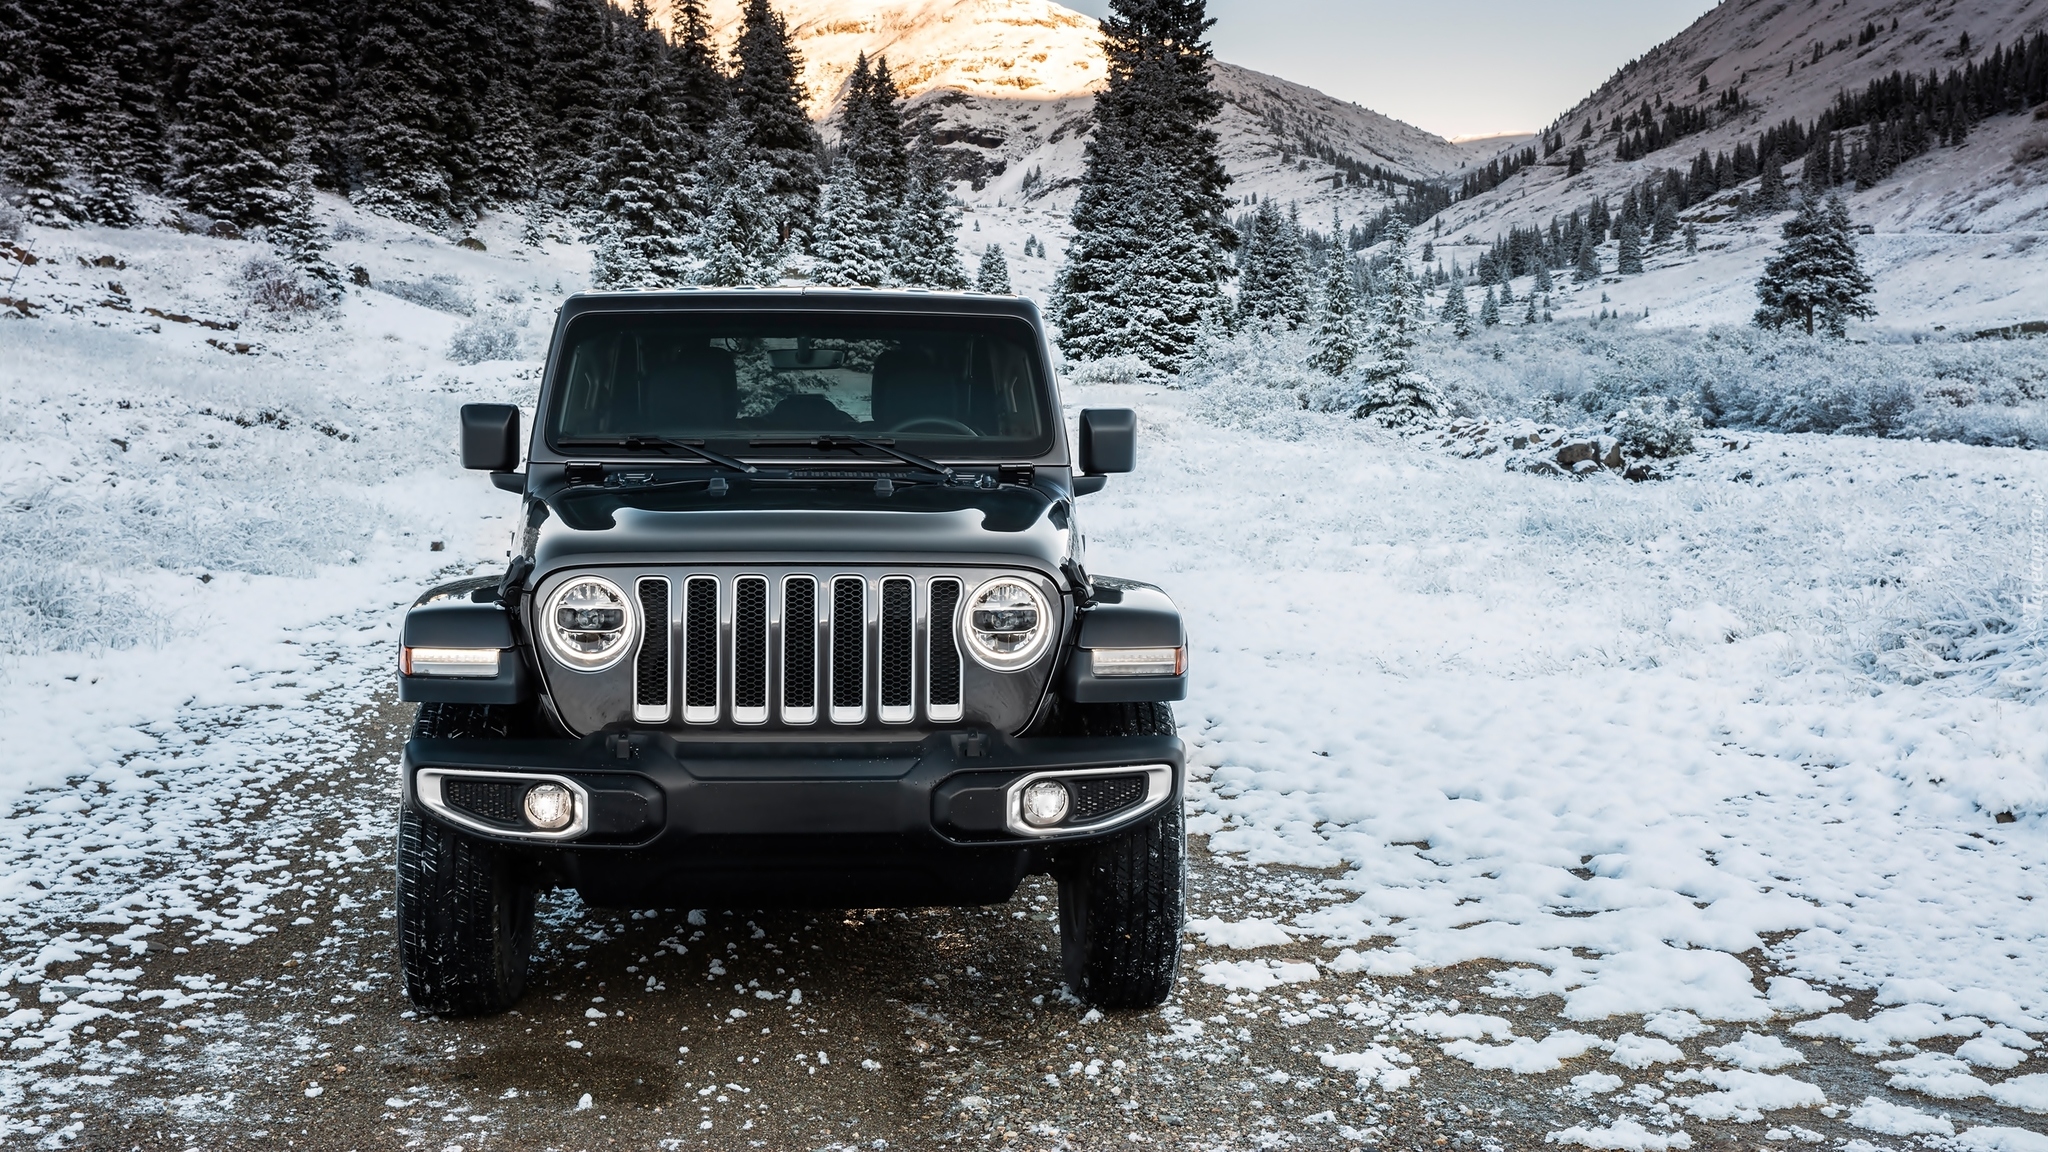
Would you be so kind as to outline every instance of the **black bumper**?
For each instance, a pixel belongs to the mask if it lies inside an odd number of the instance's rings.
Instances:
[[[643,733],[572,740],[412,740],[402,760],[406,803],[478,837],[514,846],[554,880],[579,888],[592,902],[615,905],[753,903],[763,906],[904,906],[1006,901],[1022,877],[1049,869],[1062,847],[1103,839],[1181,800],[1184,748],[1176,737],[1011,739],[991,734],[943,733],[894,744],[702,743]],[[1170,796],[1098,822],[1090,831],[1027,836],[1006,828],[1006,789],[1031,773],[1162,764],[1171,770]],[[420,771],[500,774],[511,781],[542,774],[575,783],[588,799],[588,829],[571,838],[546,841],[420,803]]]

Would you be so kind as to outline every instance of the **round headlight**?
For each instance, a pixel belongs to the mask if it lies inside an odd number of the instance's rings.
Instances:
[[[549,597],[539,628],[552,654],[563,663],[579,671],[594,672],[609,668],[625,655],[634,634],[634,612],[623,591],[610,581],[587,575],[568,580]]]
[[[983,584],[964,602],[960,629],[969,651],[980,664],[996,671],[1015,671],[1028,666],[1041,656],[1052,639],[1054,620],[1046,598],[1032,585],[1017,577],[998,577]]]

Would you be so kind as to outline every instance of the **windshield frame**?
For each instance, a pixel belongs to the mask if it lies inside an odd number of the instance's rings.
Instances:
[[[964,437],[932,437],[856,427],[839,432],[864,437],[946,463],[979,464],[1028,461],[1049,465],[1065,465],[1067,446],[1059,384],[1035,307],[1023,300],[958,301],[968,307],[948,308],[943,298],[917,297],[886,301],[833,299],[767,290],[756,293],[658,302],[576,297],[565,306],[558,321],[535,418],[531,455],[539,461],[630,460],[637,464],[696,464],[653,446],[574,444],[585,435],[564,433],[560,426],[580,324],[605,319],[652,321],[661,318],[715,322],[719,319],[815,321],[822,326],[841,327],[866,321],[887,325],[1014,329],[1016,346],[1024,353],[1039,424],[1039,434],[1031,440],[986,438],[986,448]],[[682,438],[742,460],[772,464],[846,457],[843,451],[799,443],[819,438],[817,432],[735,427],[730,435]],[[900,462],[864,453],[864,464],[898,466]],[[760,445],[761,440],[786,440],[788,444]]]

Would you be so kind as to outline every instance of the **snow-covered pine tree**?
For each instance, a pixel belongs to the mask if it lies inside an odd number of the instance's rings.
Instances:
[[[1222,293],[1224,251],[1233,243],[1225,217],[1228,176],[1218,156],[1218,138],[1209,125],[1223,107],[1211,84],[1206,0],[1112,0],[1102,30],[1109,79],[1095,106],[1096,131],[1088,146],[1087,166],[1074,214],[1075,234],[1055,292],[1054,311],[1066,355],[1079,361],[1123,354],[1143,355],[1156,371],[1177,372],[1197,347],[1204,318]],[[1166,218],[1143,216],[1140,207],[1164,202]],[[1174,266],[1167,253],[1192,262]]]
[[[1581,284],[1597,280],[1602,275],[1602,267],[1597,245],[1599,241],[1595,239],[1597,234],[1589,227],[1582,233],[1576,254],[1574,279]]]
[[[1493,288],[1489,286],[1482,304],[1479,315],[1480,324],[1485,328],[1497,327],[1501,322],[1501,318],[1499,301]]]
[[[499,65],[482,76],[486,92],[479,108],[475,150],[477,194],[492,206],[509,204],[535,196],[537,176],[534,116],[534,70],[536,61],[539,14],[529,0],[514,0],[486,7],[486,23],[478,31],[492,42],[491,56]]]
[[[1012,289],[1006,258],[1000,245],[991,242],[985,249],[980,260],[976,277],[975,288],[982,293],[1011,295]]]
[[[1538,263],[1532,285],[1532,294],[1539,294],[1547,296],[1554,291],[1554,284],[1549,267],[1543,263]]]
[[[56,115],[55,103],[47,82],[39,75],[29,75],[13,102],[4,130],[0,132],[0,178],[16,189],[17,205],[31,222],[47,226],[64,227],[84,216],[82,208],[66,181],[70,165],[69,149]]]
[[[89,78],[89,100],[80,134],[80,149],[82,188],[79,199],[84,218],[98,224],[120,228],[133,227],[138,221],[133,180],[135,154],[132,137],[133,120],[120,102],[117,77],[111,65],[103,60],[96,64]]]
[[[1514,299],[1512,287],[1512,278],[1508,276],[1503,276],[1500,283],[1499,303],[1504,307],[1512,303]]]
[[[1460,275],[1452,279],[1446,289],[1446,298],[1438,317],[1448,325],[1455,336],[1462,339],[1473,333],[1472,320],[1464,278]]]
[[[1673,199],[1669,196],[1661,198],[1653,219],[1651,240],[1653,244],[1662,244],[1671,239],[1679,230],[1680,222]]]
[[[686,240],[694,222],[681,185],[682,165],[678,160],[677,126],[665,99],[669,91],[668,46],[651,24],[649,0],[634,0],[605,86],[609,110],[601,140],[605,149],[590,174],[594,185],[589,198],[598,204],[593,282],[598,288],[675,287],[689,279]]]
[[[34,64],[39,36],[40,23],[31,0],[0,0],[0,109],[11,109],[13,101],[20,97],[23,86],[35,71]],[[0,124],[4,124],[6,117],[0,115]]]
[[[696,283],[715,286],[768,285],[779,280],[785,249],[777,202],[771,197],[776,171],[748,145],[752,127],[735,109],[713,126],[699,193],[707,206],[705,216],[688,246]]]
[[[840,141],[841,155],[864,186],[871,202],[888,207],[900,203],[908,192],[911,174],[910,144],[904,125],[901,94],[891,75],[886,56],[871,61],[863,52],[857,59],[842,106]]]
[[[1308,360],[1310,366],[1333,377],[1343,375],[1359,356],[1358,303],[1349,257],[1340,245],[1329,254],[1323,288],[1319,318],[1314,338],[1314,349]]]
[[[1440,414],[1445,404],[1440,389],[1414,366],[1414,350],[1422,317],[1419,288],[1411,277],[1399,246],[1395,260],[1389,268],[1369,347],[1371,358],[1365,369],[1360,399],[1353,411],[1354,418],[1369,418],[1388,427],[1403,427]]]
[[[889,281],[893,250],[889,243],[894,230],[877,230],[864,186],[842,160],[822,190],[813,236],[814,265],[811,278],[817,283],[833,286],[881,286]]]
[[[1624,216],[1616,228],[1619,251],[1617,270],[1621,275],[1635,275],[1644,272],[1640,231],[1633,216]]]
[[[818,138],[804,108],[806,92],[799,76],[800,66],[783,18],[772,10],[768,0],[745,0],[742,10],[742,25],[733,53],[731,89],[734,105],[747,128],[745,146],[749,154],[742,166],[760,165],[768,175],[768,208],[777,226],[777,248],[795,235],[808,235],[819,195]]]
[[[1696,224],[1688,222],[1684,227],[1683,233],[1686,253],[1690,255],[1697,255],[1698,245],[1699,238]]]
[[[1525,297],[1527,305],[1521,322],[1525,325],[1532,325],[1538,322],[1539,318],[1538,303],[1538,296],[1536,292],[1532,291]]]
[[[278,221],[266,228],[266,236],[279,259],[325,300],[331,303],[343,296],[343,280],[340,271],[325,258],[328,246],[315,217],[314,167],[308,163],[295,166],[290,173],[289,197]]]
[[[1240,243],[1238,308],[1239,318],[1292,330],[1305,324],[1310,316],[1308,256],[1303,235],[1293,212],[1283,214],[1269,197],[1256,206]]]
[[[167,141],[172,163],[167,190],[200,213],[244,227],[277,222],[290,201],[290,168],[302,146],[289,111],[294,99],[294,80],[285,66],[286,45],[273,6],[246,0],[222,0],[197,27],[190,39],[199,54],[183,79]]]
[[[541,194],[555,207],[581,208],[590,206],[585,199],[594,189],[588,175],[597,152],[599,135],[606,113],[605,79],[608,73],[608,5],[606,0],[553,0],[541,28],[540,48],[534,69],[535,163]]]
[[[1760,161],[1760,184],[1757,200],[1759,206],[1766,211],[1782,211],[1790,202],[1783,175],[1781,159],[1774,150],[1765,154]]]
[[[1778,330],[1789,324],[1802,324],[1808,336],[1818,331],[1833,337],[1844,336],[1848,319],[1875,316],[1875,309],[1868,300],[1875,286],[1861,266],[1848,209],[1839,196],[1824,201],[1806,200],[1797,214],[1783,226],[1784,245],[1765,267],[1756,287],[1761,306],[1753,318],[1757,325]]]
[[[461,31],[468,22],[452,0],[361,0],[354,16],[358,28],[352,65],[348,147],[360,168],[360,186],[353,199],[362,206],[422,226],[440,228],[463,213],[450,169],[453,153],[471,143],[452,135],[467,122],[449,123],[450,104],[466,97],[457,68],[465,47]]]
[[[924,148],[912,162],[912,175],[897,222],[893,276],[896,283],[908,286],[953,290],[966,289],[968,282],[957,244],[959,211],[936,154]]]
[[[730,82],[719,64],[701,0],[677,0],[671,6],[671,44],[668,102],[669,114],[683,134],[695,147],[694,155],[683,158],[694,161],[700,157],[714,125],[724,113],[731,99]]]

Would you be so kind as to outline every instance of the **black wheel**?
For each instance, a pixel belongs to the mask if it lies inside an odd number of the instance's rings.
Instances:
[[[1156,1007],[1168,998],[1176,976],[1185,917],[1184,900],[1186,857],[1183,813],[1176,801],[1147,821],[1109,840],[1064,851],[1057,864],[1062,959],[1066,981],[1075,995],[1092,1006],[1113,1009]],[[1170,707],[1162,703],[1068,706],[1062,715],[1063,727],[1074,735],[1105,736],[1170,735],[1176,732]]]
[[[400,813],[397,844],[397,884],[398,954],[407,995],[419,1009],[437,1014],[464,1015],[500,1012],[514,1005],[523,991],[534,931],[535,889],[509,852],[464,835],[405,806]],[[443,738],[503,736],[513,730],[519,718],[512,709],[427,703],[422,707],[414,735]]]

